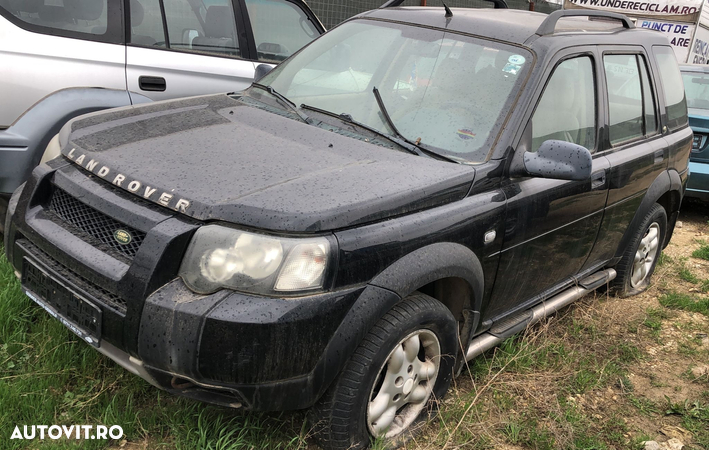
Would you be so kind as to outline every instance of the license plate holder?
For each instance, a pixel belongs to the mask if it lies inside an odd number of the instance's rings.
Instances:
[[[95,347],[99,347],[101,339],[102,310],[93,303],[77,293],[38,264],[24,257],[22,271],[22,286],[26,295],[83,340]]]

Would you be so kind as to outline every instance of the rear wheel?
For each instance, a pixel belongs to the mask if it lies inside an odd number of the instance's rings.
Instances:
[[[618,274],[613,283],[613,287],[621,296],[628,296],[637,294],[647,289],[652,275],[660,256],[667,228],[667,214],[661,205],[655,204],[646,215],[642,223],[635,233],[622,257],[621,262],[615,267]]]
[[[353,449],[365,448],[375,439],[383,440],[389,446],[397,446],[412,437],[419,425],[436,411],[437,402],[446,392],[452,379],[457,347],[457,322],[449,310],[437,300],[423,294],[416,293],[395,306],[369,332],[329,390],[311,412],[317,438],[322,447],[328,450]]]

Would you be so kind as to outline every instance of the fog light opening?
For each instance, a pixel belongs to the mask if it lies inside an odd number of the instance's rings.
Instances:
[[[171,382],[171,387],[174,389],[181,390],[188,389],[196,386],[195,385],[195,384],[188,380],[182,378],[176,377],[172,377]]]

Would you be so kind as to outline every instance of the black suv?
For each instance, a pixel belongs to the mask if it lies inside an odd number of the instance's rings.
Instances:
[[[466,361],[594,289],[608,285],[624,296],[645,290],[661,251],[671,237],[685,187],[692,140],[681,76],[669,41],[658,32],[636,29],[626,16],[597,12],[558,11],[550,15],[499,9],[384,8],[357,16],[322,36],[241,93],[191,98],[91,114],[71,121],[59,135],[63,156],[39,167],[12,199],[4,247],[28,296],[101,352],[158,387],[191,398],[255,411],[309,408],[322,445],[330,450],[366,446],[374,436],[400,443],[432,411]]]

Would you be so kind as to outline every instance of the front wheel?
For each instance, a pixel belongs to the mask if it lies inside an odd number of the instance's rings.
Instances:
[[[643,221],[636,231],[616,268],[618,274],[613,283],[613,287],[621,296],[628,296],[638,294],[648,288],[650,280],[660,256],[667,228],[667,215],[664,208],[660,204],[655,204],[646,215]]]
[[[428,418],[436,409],[437,402],[446,392],[452,379],[457,351],[457,322],[449,310],[437,300],[417,292],[394,306],[369,332],[329,390],[311,412],[317,438],[322,447],[328,450],[364,449],[375,439],[383,440],[389,446],[399,445],[410,438],[419,424]]]

